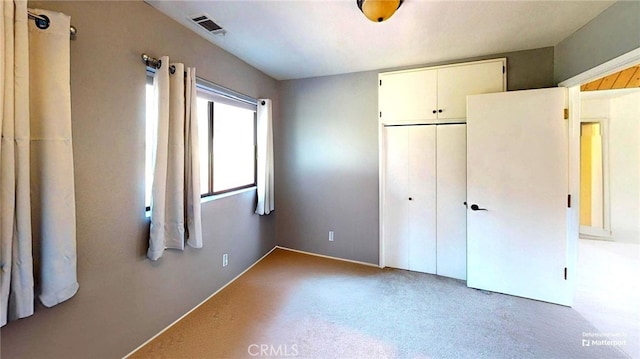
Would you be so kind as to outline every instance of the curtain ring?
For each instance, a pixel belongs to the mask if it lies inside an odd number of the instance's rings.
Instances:
[[[36,17],[34,20],[36,27],[37,27],[42,30],[43,30],[47,29],[50,25],[50,20],[47,16],[43,15],[39,15],[39,17]]]

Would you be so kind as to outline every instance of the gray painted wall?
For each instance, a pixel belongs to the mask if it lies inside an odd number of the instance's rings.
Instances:
[[[278,87],[276,81],[208,42],[141,1],[128,2],[29,2],[30,7],[52,9],[69,14],[79,33],[71,45],[71,73],[73,129],[76,183],[79,292],[70,300],[50,309],[38,307],[34,316],[10,323],[1,329],[3,358],[116,358],[125,355],[192,308],[240,273],[275,246],[275,218],[254,216],[255,191],[202,204],[204,249],[187,248],[184,252],[169,250],[157,263],[146,259],[148,223],[144,213],[144,180],[145,68],[139,58],[142,51],[157,56],[168,54],[173,60],[197,67],[198,76],[254,97],[271,97],[274,101],[274,115],[278,115]],[[229,253],[229,266],[221,268],[222,253]]]
[[[278,244],[286,247],[353,260],[377,264],[379,251],[378,170],[377,70],[350,74],[285,81],[281,82],[280,96],[283,106],[281,116],[274,125],[276,168],[277,179],[276,184],[276,229]],[[451,63],[502,57],[507,57],[509,91],[553,86],[553,48],[538,49],[446,62]],[[328,242],[328,230],[335,230],[335,241]],[[438,63],[413,67],[442,65]]]
[[[286,247],[365,262],[377,263],[378,249],[378,205],[377,94],[377,71],[282,82],[280,97],[283,102],[282,116],[274,126],[274,151],[276,159],[276,212],[278,244]],[[328,230],[335,230],[335,242],[328,242]]]
[[[561,82],[637,48],[640,48],[640,1],[620,1],[615,3],[598,16],[574,33],[555,46],[555,83]]]

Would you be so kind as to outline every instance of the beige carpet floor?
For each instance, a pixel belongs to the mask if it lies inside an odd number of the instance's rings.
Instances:
[[[598,331],[575,310],[561,306],[467,288],[464,282],[437,276],[392,269],[381,269],[277,249],[241,277],[168,330],[135,353],[129,358],[250,358],[254,357],[343,358],[622,358],[629,357],[615,346],[599,345],[583,346],[583,333]]]
[[[636,244],[599,240],[581,239],[579,245],[578,279],[573,308],[597,328],[599,332],[606,333],[611,337],[618,336],[625,339],[626,343],[620,348],[633,358],[640,359],[640,280],[640,245]]]

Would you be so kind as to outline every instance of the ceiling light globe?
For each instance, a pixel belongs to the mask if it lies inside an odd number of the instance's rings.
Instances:
[[[386,20],[391,17],[400,6],[404,0],[357,0],[358,7],[366,17],[370,20],[374,22],[381,22]]]

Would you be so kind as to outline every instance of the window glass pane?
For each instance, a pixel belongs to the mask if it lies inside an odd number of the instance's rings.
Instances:
[[[254,111],[215,102],[214,106],[213,151],[213,172],[214,176],[213,181],[214,192],[255,184],[255,156]]]
[[[153,163],[154,165],[153,150],[155,144],[157,121],[156,107],[155,105],[153,84],[146,84],[146,116],[145,157],[145,206],[148,207],[151,205],[151,191],[153,179]]]
[[[199,97],[197,99],[197,113],[199,137],[200,172],[200,178],[201,194],[206,194],[211,192],[209,180],[209,136],[210,132],[209,113],[209,104],[207,100]]]

